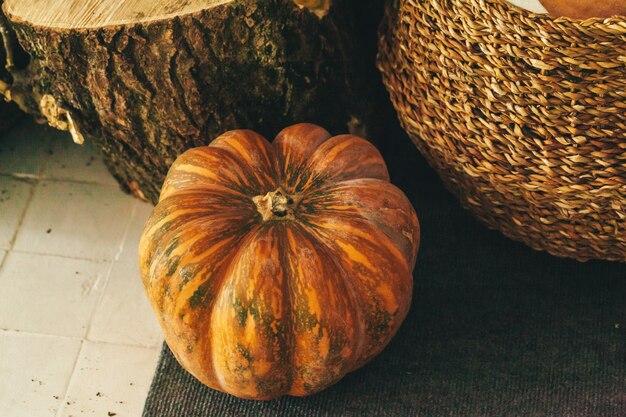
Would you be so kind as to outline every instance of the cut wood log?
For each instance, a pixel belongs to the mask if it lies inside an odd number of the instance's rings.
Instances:
[[[305,121],[319,124],[336,133],[372,127],[379,84],[373,61],[375,46],[376,16],[383,9],[381,0],[186,0],[67,0],[6,0],[3,9],[23,48],[30,54],[31,63],[25,70],[15,71],[13,88],[22,101],[21,107],[30,112],[44,114],[52,124],[75,130],[74,138],[94,141],[103,152],[106,164],[124,189],[153,202],[157,201],[162,181],[169,167],[178,155],[189,148],[206,144],[222,132],[237,128],[254,129],[271,138],[284,126]],[[372,26],[365,30],[364,22]]]
[[[23,53],[16,55],[16,51],[12,50],[16,44],[15,39],[15,35],[4,18],[4,15],[0,14],[0,133],[12,127],[22,114],[16,104],[8,102],[10,98],[5,96],[5,92],[8,90],[12,80],[9,70],[14,67],[16,58],[22,64],[25,57]],[[0,0],[0,5],[2,4],[2,0]]]

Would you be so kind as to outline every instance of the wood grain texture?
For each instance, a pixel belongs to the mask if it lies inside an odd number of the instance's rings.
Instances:
[[[27,71],[15,71],[12,90],[27,96],[26,110],[37,114],[39,98],[51,94],[60,108],[69,111],[85,140],[95,142],[103,152],[106,164],[124,189],[156,203],[166,173],[173,161],[187,149],[204,145],[222,132],[240,128],[247,128],[272,136],[285,125],[305,121],[322,124],[337,132],[370,128],[375,120],[375,104],[380,85],[374,66],[375,33],[382,6],[380,0],[335,0],[322,19],[318,12],[327,2],[301,2],[299,6],[292,0],[238,0],[224,3],[205,0],[203,9],[193,12],[183,9],[201,1],[176,3],[172,16],[146,21],[130,12],[132,22],[114,21],[112,12],[105,9],[100,26],[88,26],[77,16],[63,18],[68,24],[50,23],[46,26],[15,8],[33,4],[22,0],[12,0],[4,5],[4,11],[17,33],[20,42],[32,59]],[[56,7],[78,13],[86,6],[71,8],[64,2],[54,2]],[[155,8],[170,4],[175,2],[152,2]],[[129,8],[138,2],[117,2]],[[113,4],[101,1],[90,4]]]
[[[222,4],[231,2],[234,0],[162,0],[158,1],[148,0],[68,0],[64,1],[48,0],[6,0],[6,11],[16,19],[26,21],[38,26],[81,29],[138,23],[165,19],[176,16],[193,13]]]
[[[225,4],[234,2],[236,0],[162,0],[158,1],[148,0],[71,0],[67,1],[45,0],[6,0],[6,11],[16,19],[26,21],[38,26],[73,29],[83,29],[141,23],[166,19],[187,14],[191,14]],[[330,8],[331,0],[293,0],[298,6],[307,8],[320,17],[325,16]]]
[[[9,103],[6,101],[7,97],[7,91],[12,81],[12,77],[8,69],[16,66],[23,67],[27,59],[25,55],[17,43],[14,32],[11,29],[3,15],[0,12],[0,132],[10,129],[23,114],[15,103]],[[0,7],[4,1],[0,0]]]
[[[166,341],[183,367],[207,386],[245,398],[266,399],[284,395],[305,396],[319,391],[370,360],[385,347],[407,314],[411,299],[412,273],[419,244],[419,225],[414,209],[401,191],[389,183],[386,167],[374,145],[352,135],[333,136],[315,125],[299,124],[283,130],[272,144],[251,131],[235,131],[224,134],[207,146],[189,150],[175,162],[167,177],[160,200],[147,223],[140,244],[140,263],[144,286],[162,325]],[[271,195],[280,189],[290,210],[288,217],[274,205],[271,216],[262,215],[254,200],[259,196]]]

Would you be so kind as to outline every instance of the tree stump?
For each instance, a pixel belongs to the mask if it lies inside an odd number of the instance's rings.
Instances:
[[[371,128],[375,115],[374,101],[380,97],[378,77],[373,63],[376,26],[365,29],[364,22],[371,26],[382,9],[381,0],[186,0],[67,0],[5,0],[3,10],[32,61],[26,69],[14,71],[12,89],[21,100],[21,107],[32,113],[42,113],[52,125],[71,130],[75,141],[92,140],[102,150],[107,166],[124,189],[155,203],[168,168],[177,156],[188,148],[204,145],[224,131],[239,128],[255,129],[270,138],[287,125],[305,121],[319,124],[336,133]]]
[[[10,28],[3,15],[0,14],[0,132],[7,130],[12,127],[22,114],[18,107],[15,103],[10,103],[10,98],[4,95],[12,81],[12,78],[9,70],[15,66],[15,60],[17,59],[19,64],[23,64],[25,56],[22,51],[16,51],[11,48],[12,45],[16,45],[14,32]],[[0,5],[2,4],[2,0],[0,0]]]

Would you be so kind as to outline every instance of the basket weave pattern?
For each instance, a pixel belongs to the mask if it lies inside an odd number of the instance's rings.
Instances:
[[[402,125],[420,151],[438,171],[444,182],[478,218],[512,238],[556,255],[584,260],[603,259],[626,261],[626,20],[618,18],[603,20],[572,21],[528,13],[501,0],[390,0],[381,30],[378,64]]]

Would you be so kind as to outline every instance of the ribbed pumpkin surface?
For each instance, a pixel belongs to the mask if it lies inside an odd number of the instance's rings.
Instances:
[[[146,225],[140,245],[140,265],[145,288],[163,328],[165,339],[183,367],[208,386],[245,398],[266,399],[284,395],[308,395],[325,388],[378,354],[394,335],[409,309],[412,290],[412,272],[419,243],[419,226],[415,212],[404,194],[389,182],[387,169],[378,151],[368,141],[351,135],[333,136],[315,125],[301,124],[284,129],[272,144],[252,131],[232,131],[216,139],[209,146],[193,149],[180,156],[170,169],[158,203]]]

